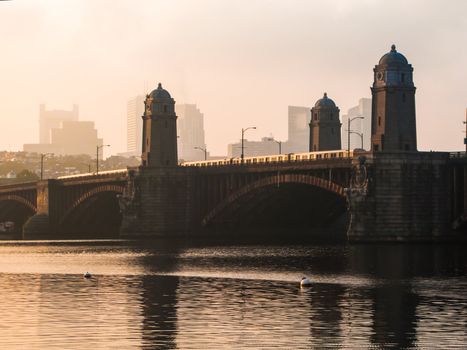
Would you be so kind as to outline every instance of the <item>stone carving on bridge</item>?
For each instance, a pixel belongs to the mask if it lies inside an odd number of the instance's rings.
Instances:
[[[368,191],[368,181],[369,183],[368,170],[366,164],[366,157],[361,155],[358,159],[358,164],[354,165],[351,170],[351,176],[350,187],[347,191],[349,195],[366,195]]]
[[[136,178],[136,170],[128,170],[128,181],[123,194],[118,196],[120,210],[123,216],[122,220],[121,231],[127,231],[132,229],[138,219],[139,213],[139,201],[137,197],[139,193],[138,186],[138,182]]]

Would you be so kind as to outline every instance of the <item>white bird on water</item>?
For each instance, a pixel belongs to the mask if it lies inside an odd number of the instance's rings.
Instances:
[[[311,285],[311,280],[306,277],[302,277],[301,281],[300,282],[300,286],[303,287],[310,287]]]

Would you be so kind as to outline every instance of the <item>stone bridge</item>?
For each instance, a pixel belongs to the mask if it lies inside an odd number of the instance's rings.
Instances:
[[[347,234],[350,240],[375,240],[379,241],[448,239],[464,233],[467,220],[467,158],[434,152],[378,153],[367,152],[348,158],[262,164],[248,164],[201,167],[189,166],[165,167],[145,167],[19,184],[0,187],[0,222],[14,221],[18,235],[22,232],[24,238],[91,238],[153,236],[184,236],[198,234],[249,234],[280,232],[287,235],[306,232],[310,234]]]

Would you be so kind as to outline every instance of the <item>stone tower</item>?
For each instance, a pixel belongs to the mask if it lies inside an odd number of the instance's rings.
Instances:
[[[341,125],[339,117],[339,108],[337,107],[332,99],[328,98],[325,92],[323,98],[317,101],[315,105],[311,110],[310,133],[310,151],[318,151],[337,150],[341,149]]]
[[[177,133],[175,107],[175,102],[167,90],[162,88],[160,82],[157,88],[147,95],[145,101],[145,111],[143,117],[143,126],[142,165],[152,167],[171,167],[176,166],[178,162],[177,147]]]
[[[372,133],[371,140],[372,150],[376,152],[381,151],[417,151],[415,107],[415,87],[413,81],[413,69],[404,56],[396,51],[395,45],[392,45],[390,52],[384,55],[374,69],[374,83],[371,89],[372,93]]]

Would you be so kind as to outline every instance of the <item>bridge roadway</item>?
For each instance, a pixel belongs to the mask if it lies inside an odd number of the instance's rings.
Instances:
[[[172,168],[150,169],[141,167],[101,173],[79,175],[28,183],[0,186],[0,222],[14,221],[18,238],[100,238],[124,236],[158,236],[184,234],[229,228],[233,231],[265,226],[285,229],[295,227],[311,230],[315,227],[340,221],[350,212],[349,238],[356,240],[427,240],[464,235],[467,218],[467,157],[435,152],[416,152],[404,154],[375,154],[367,152],[361,154],[365,160],[362,165],[360,157],[273,162],[265,164],[235,164],[202,166],[180,166]],[[458,230],[452,235],[452,225]]]

